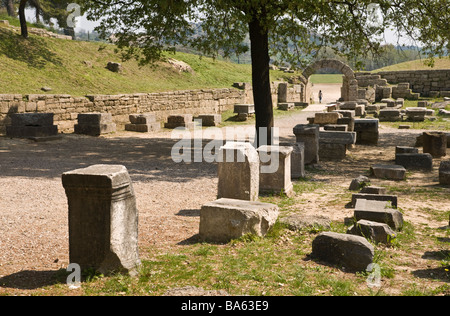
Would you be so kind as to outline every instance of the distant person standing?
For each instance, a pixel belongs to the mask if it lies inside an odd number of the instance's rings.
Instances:
[[[319,96],[319,103],[322,103],[323,95],[322,91],[320,89],[319,93],[318,98]]]

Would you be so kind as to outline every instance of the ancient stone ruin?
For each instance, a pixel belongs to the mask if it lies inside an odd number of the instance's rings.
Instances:
[[[136,273],[137,269],[140,264],[138,245],[138,211],[136,207],[136,199],[132,183],[126,168],[120,165],[94,165],[89,167],[66,172],[62,176],[62,183],[67,196],[69,211],[69,242],[70,262],[79,264],[82,270],[92,268],[105,274],[117,272]]]

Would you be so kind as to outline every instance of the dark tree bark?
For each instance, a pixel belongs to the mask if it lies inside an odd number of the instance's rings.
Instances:
[[[20,0],[19,9],[19,17],[21,28],[21,36],[25,38],[28,38],[27,22],[26,21],[25,10],[26,4],[28,0]]]
[[[5,0],[4,2],[7,12],[8,16],[15,17],[16,17],[16,13],[14,4],[13,0]]]
[[[257,146],[272,144],[272,127],[274,126],[273,111],[273,105],[271,93],[270,78],[269,68],[270,64],[268,32],[263,26],[258,18],[254,18],[249,24],[249,32],[251,44],[252,70],[252,80],[254,100],[256,123]],[[264,133],[262,128],[266,128],[267,133]]]

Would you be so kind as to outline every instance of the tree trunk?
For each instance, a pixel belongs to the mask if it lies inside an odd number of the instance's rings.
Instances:
[[[21,36],[25,38],[28,38],[28,34],[27,25],[25,14],[25,7],[28,0],[20,0],[19,9],[19,17],[21,29]]]
[[[254,100],[256,123],[257,146],[272,144],[272,127],[274,126],[273,111],[273,106],[271,92],[269,68],[270,64],[268,37],[268,31],[265,30],[258,18],[254,18],[249,24],[249,30],[251,45],[252,69],[252,80]]]
[[[8,16],[15,17],[16,17],[16,13],[15,9],[14,2],[13,0],[6,0],[5,3],[6,8],[8,15]]]

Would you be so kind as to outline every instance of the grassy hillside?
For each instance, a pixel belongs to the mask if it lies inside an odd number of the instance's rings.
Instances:
[[[382,68],[372,71],[374,72],[391,71],[414,70],[420,70],[443,69],[450,69],[450,57],[446,57],[444,58],[435,60],[435,64],[433,68],[429,67],[430,66],[425,65],[425,60],[418,60],[401,63]]]
[[[194,69],[195,73],[180,73],[169,65],[165,63],[140,67],[135,60],[122,62],[119,54],[116,53],[113,45],[90,42],[64,40],[45,38],[31,35],[29,39],[25,40],[8,28],[0,27],[0,94],[14,93],[23,94],[43,93],[41,87],[52,87],[51,94],[70,94],[76,96],[80,96],[88,94],[113,94],[178,90],[205,88],[213,88],[230,87],[235,82],[251,82],[251,65],[240,65],[182,53],[168,56],[187,63]],[[123,63],[123,73],[113,73],[105,68],[109,61]]]

